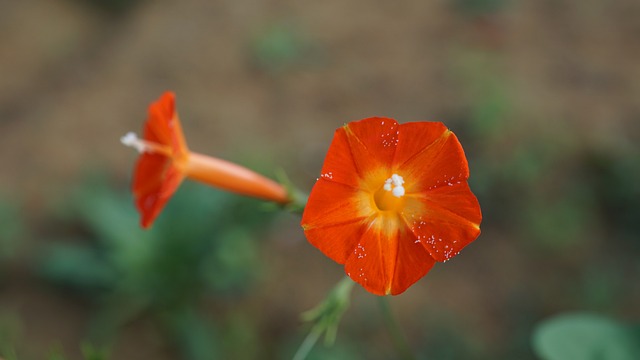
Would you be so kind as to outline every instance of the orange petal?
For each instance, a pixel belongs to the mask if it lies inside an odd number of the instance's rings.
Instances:
[[[345,264],[345,271],[352,279],[360,284],[369,291],[377,295],[400,294],[422,277],[433,267],[435,261],[421,244],[415,242],[413,234],[404,227],[392,232],[385,231],[378,227],[368,224],[352,251]],[[381,216],[374,221],[382,221]],[[398,219],[388,219],[393,221]]]
[[[398,131],[398,144],[393,162],[395,164],[402,164],[418,154],[426,148],[435,142],[448,130],[444,124],[440,122],[408,122],[400,125]]]
[[[398,241],[398,250],[397,261],[390,292],[391,295],[397,295],[403,292],[412,285],[428,273],[434,265],[436,261],[424,247],[416,238],[412,232],[408,231],[403,231]]]
[[[171,157],[165,156],[168,154],[152,153],[146,152],[141,155],[136,166],[133,183],[133,191],[137,207],[141,215],[141,223],[144,228],[148,228],[159,214],[171,196],[176,190],[184,178],[182,162],[186,159],[188,152],[178,117],[175,110],[175,95],[171,92],[165,92],[159,99],[150,105],[147,120],[144,126],[144,139],[150,142],[162,145],[168,145],[171,149]],[[181,164],[180,169],[174,164]]]
[[[421,194],[411,195],[407,197],[405,209],[402,215],[409,228],[414,234],[416,239],[420,241],[435,260],[440,261],[445,261],[458,254],[460,250],[477,238],[481,232],[479,227],[482,217],[478,201],[471,191],[465,181],[451,186],[443,186]]]
[[[397,165],[397,173],[404,178],[407,193],[419,193],[444,186],[449,186],[463,182],[468,178],[469,174],[468,164],[463,150],[456,136],[450,131],[446,130],[439,138],[403,163]]]
[[[301,223],[308,241],[336,262],[343,264],[348,256],[353,250],[362,232],[359,225],[373,212],[370,208],[371,198],[359,190],[347,185],[320,178],[313,188],[303,214]]]
[[[347,133],[343,126],[335,131],[333,139],[326,156],[321,173],[323,179],[355,187],[359,185],[358,169],[356,167],[351,151]]]
[[[372,199],[362,192],[349,186],[333,182],[320,178],[316,183],[313,188],[303,214],[301,224],[305,230],[320,227],[325,227],[340,224],[367,217],[371,214],[370,203]]]
[[[149,153],[143,153],[140,157],[136,166],[133,183],[133,192],[137,208],[141,214],[141,226],[148,229],[159,214],[169,199],[179,186],[184,177],[182,173],[177,168],[172,165],[172,161],[164,155]]]
[[[397,259],[398,239],[398,232],[387,233],[374,226],[366,226],[366,230],[362,234],[345,263],[345,271],[350,278],[360,284],[368,291],[377,295],[385,295],[390,293]]]
[[[328,257],[340,264],[344,264],[349,256],[352,254],[364,232],[366,229],[365,219],[361,218],[340,223],[318,227],[306,228],[304,232],[307,239],[311,244],[317,248]]]
[[[390,169],[398,141],[398,131],[399,125],[395,120],[387,118],[373,117],[350,123],[343,127],[346,133],[352,157],[358,174],[361,179],[367,178],[371,172],[383,169]]]
[[[175,110],[175,95],[171,92],[164,92],[159,99],[150,105],[148,113],[148,117],[144,127],[144,131],[143,138],[146,140],[170,146],[174,154],[182,154],[187,152],[187,148],[186,144],[178,116]]]

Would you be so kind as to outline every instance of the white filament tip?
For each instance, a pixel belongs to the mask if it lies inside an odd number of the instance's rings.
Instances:
[[[404,180],[401,175],[393,174],[390,178],[386,180],[383,187],[385,191],[391,191],[395,197],[401,197],[405,195],[405,190],[403,186]]]
[[[140,153],[144,152],[146,148],[144,142],[139,139],[137,135],[133,132],[128,132],[128,133],[121,137],[120,140],[123,145],[134,148],[135,149]]]
[[[400,186],[393,188],[392,193],[395,197],[400,197],[404,196],[405,192],[405,191],[404,187]]]

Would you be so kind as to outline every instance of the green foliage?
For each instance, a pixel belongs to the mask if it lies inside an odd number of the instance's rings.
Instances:
[[[594,198],[598,205],[602,217],[618,235],[633,243],[636,250],[640,250],[640,220],[640,186],[640,152],[635,148],[627,149],[623,151],[612,152],[614,151],[592,150],[585,155],[584,174],[588,184],[594,188]]]
[[[315,50],[310,41],[301,34],[300,29],[290,24],[284,23],[277,23],[267,28],[256,37],[252,43],[251,50],[252,60],[258,68],[270,74],[278,74],[291,69],[301,64],[307,63],[315,57]]]
[[[349,308],[351,291],[353,287],[354,283],[350,278],[345,276],[329,293],[323,301],[313,309],[309,310],[302,314],[302,319],[306,322],[314,323],[308,335],[302,343],[294,356],[294,360],[301,360],[306,359],[311,352],[317,340],[324,334],[325,338],[325,345],[331,346],[335,341],[338,327],[343,314]]]
[[[174,196],[151,230],[140,230],[132,199],[123,193],[116,192],[98,181],[78,189],[61,211],[72,234],[53,243],[43,255],[40,264],[40,274],[45,278],[93,300],[98,307],[93,323],[92,336],[99,341],[107,341],[121,325],[143,314],[151,315],[163,324],[187,359],[213,359],[217,353],[215,324],[198,314],[198,303],[208,296],[233,297],[248,291],[259,270],[256,239],[272,218],[272,214],[262,210],[258,201],[218,191],[200,185],[185,183]]]
[[[15,253],[21,238],[25,236],[26,232],[26,227],[24,223],[20,208],[15,204],[11,202],[4,197],[0,195],[0,259],[6,259],[10,257]]]
[[[350,302],[350,295],[354,283],[350,278],[345,277],[331,290],[324,301],[314,308],[303,313],[302,317],[304,321],[314,323],[313,331],[325,334],[325,340],[326,344],[330,345],[334,343],[339,323],[342,316],[349,306]]]
[[[7,360],[16,360],[18,359],[14,345],[22,334],[22,324],[15,314],[3,311],[0,314],[0,358]]]
[[[66,360],[68,359],[63,353],[60,346],[55,346],[54,348],[49,351],[49,354],[47,358],[49,360]]]
[[[537,355],[543,360],[569,360],[573,359],[590,360],[632,360],[640,358],[640,326],[633,327],[619,323],[611,319],[593,314],[579,313],[575,314],[564,314],[545,321],[536,328],[532,340],[533,347]]]
[[[115,15],[122,15],[129,11],[141,1],[139,0],[81,0],[85,3],[95,8],[108,14]]]
[[[501,11],[508,4],[508,0],[454,0],[453,2],[456,8],[461,12],[465,14],[472,15],[485,15],[495,13]]]
[[[456,323],[455,315],[446,321],[438,320],[434,321],[432,317],[423,325],[431,330],[424,335],[424,339],[419,344],[417,351],[418,359],[490,359],[487,355],[487,351],[479,338],[476,334],[471,334],[462,326]],[[433,322],[438,322],[436,327]],[[505,347],[511,344],[504,344]],[[446,347],[441,345],[446,343]]]
[[[99,349],[89,344],[83,344],[81,348],[82,356],[82,360],[107,360],[108,356],[106,351]],[[54,346],[50,351],[47,360],[68,360],[69,358],[65,356],[60,346]]]
[[[526,307],[518,307],[504,312],[509,319],[510,332],[504,343],[499,345],[501,353],[495,357],[495,349],[487,348],[486,358],[524,358],[530,356],[520,342],[528,337],[532,313],[569,306],[592,311],[615,312],[637,297],[637,291],[625,281],[638,273],[637,259],[633,256],[640,247],[640,186],[640,154],[636,146],[626,143],[623,136],[611,142],[604,138],[601,143],[585,141],[573,127],[576,123],[562,119],[541,118],[535,111],[524,112],[519,106],[528,106],[529,99],[518,99],[501,63],[500,55],[494,52],[461,47],[454,49],[451,64],[452,78],[458,81],[460,101],[459,126],[454,130],[465,146],[471,170],[470,185],[478,197],[483,211],[483,241],[494,241],[493,235],[506,236],[518,260],[519,270],[529,273],[526,278],[527,288],[544,296],[523,296],[537,299]],[[467,355],[468,346],[456,346],[462,332],[458,327],[449,333],[440,327],[434,344],[426,344],[427,354],[440,358],[484,358],[479,350]],[[590,359],[586,357],[567,356],[551,357],[547,359]],[[459,1],[467,7],[484,2]],[[444,348],[437,344],[445,342],[454,346]],[[522,290],[510,289],[514,294]]]
[[[460,84],[462,92],[461,96],[466,97],[468,108],[468,131],[476,138],[485,141],[496,141],[507,131],[508,117],[512,105],[507,82],[500,69],[499,60],[495,55],[489,52],[466,49],[457,49],[455,59],[452,63],[452,69],[454,76]]]
[[[97,347],[91,344],[83,344],[81,348],[84,360],[108,360],[108,351]]]
[[[186,359],[193,360],[205,360],[219,358],[220,354],[219,345],[217,341],[218,336],[215,331],[215,327],[208,321],[197,314],[191,309],[184,309],[184,310],[167,315],[172,333],[172,338],[176,339],[181,351],[185,356]]]

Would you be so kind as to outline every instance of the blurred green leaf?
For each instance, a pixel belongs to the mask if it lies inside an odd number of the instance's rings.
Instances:
[[[87,291],[111,288],[117,280],[117,275],[112,267],[102,259],[101,260],[98,252],[85,246],[60,243],[49,247],[49,251],[40,264],[40,273],[46,278],[57,283],[70,286],[77,289]]]
[[[482,15],[489,14],[497,12],[501,10],[508,4],[508,0],[454,0],[453,2],[458,10],[467,14],[472,15]]]
[[[254,242],[249,231],[246,229],[240,227],[229,230],[221,235],[215,251],[209,253],[207,258],[203,263],[202,271],[208,284],[215,290],[220,291],[231,290],[239,284],[247,283],[255,276],[259,259]]]
[[[534,350],[539,357],[545,360],[635,360],[640,359],[640,334],[639,329],[626,326],[608,318],[592,314],[579,313],[575,314],[564,314],[545,321],[538,325],[534,332],[532,340]]]
[[[254,42],[254,55],[260,66],[270,71],[275,72],[280,71],[296,62],[301,55],[301,43],[295,31],[289,26],[280,25],[278,26],[273,26],[262,33],[260,37]]]
[[[458,81],[462,91],[461,96],[468,104],[467,114],[468,120],[467,128],[475,138],[480,138],[484,141],[495,141],[508,134],[512,122],[508,115],[512,107],[512,100],[509,93],[508,82],[500,65],[500,60],[492,53],[465,48],[455,49],[450,66],[453,78]]]
[[[229,312],[224,326],[224,330],[221,343],[224,345],[225,351],[229,358],[236,359],[253,359],[264,358],[264,349],[260,346],[247,346],[247,344],[260,344],[261,338],[259,331],[260,324],[256,320],[253,315],[246,312],[246,309],[238,309],[233,311]]]
[[[586,154],[584,176],[594,189],[594,196],[599,205],[602,216],[610,226],[611,230],[634,243],[635,249],[640,249],[640,238],[636,235],[640,233],[640,189],[640,152],[636,149],[622,149],[614,151],[593,150]]]
[[[0,196],[0,259],[5,259],[13,255],[14,255],[19,244],[20,238],[24,236],[26,232],[26,227],[24,223],[22,215],[18,206],[8,201],[4,197]]]
[[[253,41],[251,47],[251,53],[253,62],[261,69],[270,74],[277,74],[291,69],[298,65],[317,61],[318,53],[310,41],[306,37],[302,35],[301,30],[292,24],[284,22],[280,22],[272,25],[263,30]]]
[[[60,346],[56,346],[56,348],[50,351],[50,352],[47,358],[49,360],[65,360],[69,359],[65,356],[60,348]]]
[[[141,1],[139,0],[80,0],[88,5],[92,6],[99,10],[106,12],[108,14],[116,16],[119,15],[123,15],[132,9]]]
[[[532,237],[536,244],[546,249],[561,251],[577,245],[584,246],[593,238],[585,235],[589,228],[585,228],[584,224],[595,224],[593,205],[589,202],[592,198],[589,194],[587,189],[581,192],[579,186],[567,190],[563,197],[555,199],[545,199],[545,193],[529,199],[529,205],[524,208],[523,218],[526,222],[524,227],[527,231],[528,236]]]
[[[83,344],[81,348],[84,360],[108,360],[108,351],[95,346],[91,344]]]
[[[187,360],[206,360],[218,358],[219,352],[219,346],[217,343],[217,336],[211,323],[189,310],[172,313],[168,322],[177,344],[185,355]]]
[[[21,337],[23,330],[23,326],[20,320],[15,313],[9,312],[3,310],[0,314],[0,356],[4,358],[4,360],[17,360],[18,358],[15,348],[15,345]]]
[[[91,338],[100,342],[108,341],[118,328],[139,317],[148,315],[156,319],[173,335],[177,346],[188,359],[209,359],[222,352],[215,343],[220,336],[216,333],[214,324],[198,315],[197,307],[205,297],[213,295],[230,295],[249,288],[258,272],[257,244],[275,213],[263,211],[262,202],[187,182],[175,194],[150,231],[140,230],[138,218],[130,194],[110,188],[102,178],[93,178],[84,185],[77,187],[60,209],[60,226],[68,228],[62,240],[55,241],[43,254],[40,264],[41,275],[57,284],[72,287],[80,294],[91,295],[97,307],[91,328]]]

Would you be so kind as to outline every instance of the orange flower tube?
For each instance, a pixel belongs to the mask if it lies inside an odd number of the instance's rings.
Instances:
[[[184,179],[189,178],[228,191],[285,204],[291,201],[285,188],[276,182],[239,165],[212,157],[192,152],[187,147],[175,107],[175,95],[171,92],[165,92],[158,100],[150,105],[148,118],[144,126],[143,138],[139,139],[134,133],[129,133],[121,138],[122,143],[138,150],[141,154],[134,171],[133,190],[136,206],[141,215],[141,226],[148,229]]]
[[[392,118],[369,118],[347,124],[336,131],[325,160],[320,177],[312,189],[301,223],[308,241],[333,260],[344,265],[348,276],[367,290],[377,295],[400,294],[422,277],[438,262],[448,261],[479,236],[482,216],[478,201],[468,186],[469,169],[462,147],[454,134],[440,122],[418,122],[399,124]]]

